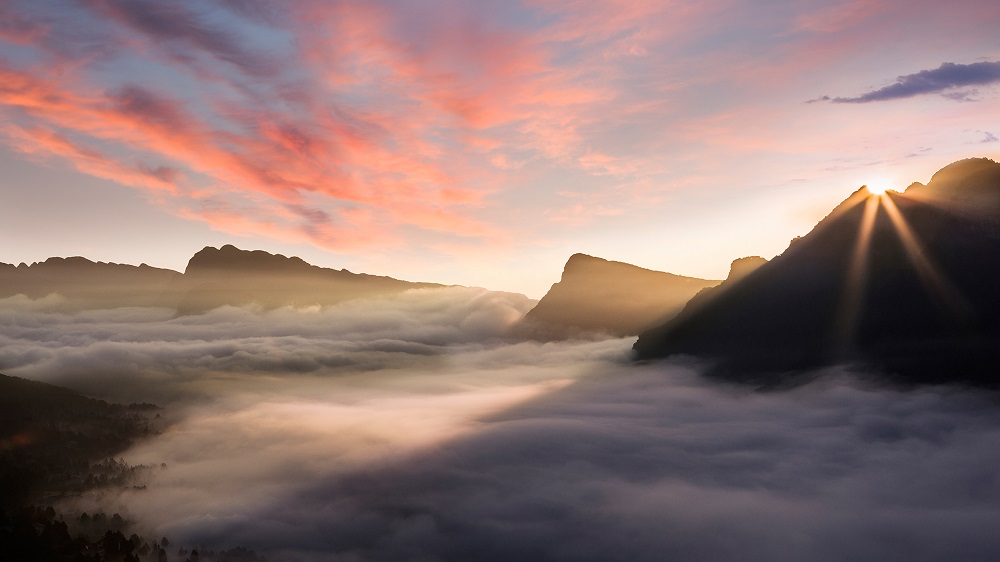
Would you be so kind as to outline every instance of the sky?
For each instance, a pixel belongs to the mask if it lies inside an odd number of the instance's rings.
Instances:
[[[149,0],[13,0],[0,5],[0,261],[13,264],[64,256],[183,269],[189,256],[204,246],[227,244],[299,256],[313,264],[404,278],[508,290],[539,299],[575,251],[699,278],[724,278],[734,258],[777,255],[862,184],[884,183],[899,190],[959,158],[1000,155],[1000,5],[993,0],[699,1],[580,0],[466,1],[211,0],[164,2]]]

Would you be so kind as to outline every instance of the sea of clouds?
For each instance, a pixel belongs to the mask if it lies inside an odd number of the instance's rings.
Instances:
[[[1000,555],[1000,401],[992,394],[947,387],[902,390],[863,383],[841,369],[831,369],[808,385],[766,393],[706,379],[690,359],[632,365],[629,338],[547,342],[512,340],[509,329],[534,303],[521,295],[448,287],[311,309],[222,308],[203,315],[175,317],[173,310],[139,308],[62,313],[57,297],[0,299],[0,372],[65,385],[99,397],[123,402],[152,401],[162,405],[171,426],[123,454],[127,462],[168,466],[152,475],[147,489],[101,496],[111,510],[123,507],[152,534],[169,536],[176,543],[214,547],[249,546],[275,560],[882,560],[991,559]]]

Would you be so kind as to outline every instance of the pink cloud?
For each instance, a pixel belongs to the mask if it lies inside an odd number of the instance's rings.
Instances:
[[[457,181],[440,163],[381,144],[381,126],[361,128],[327,114],[304,124],[264,112],[257,112],[241,131],[222,130],[195,116],[177,101],[138,87],[126,87],[108,92],[92,92],[65,77],[58,83],[38,78],[36,73],[4,65],[0,70],[4,84],[0,89],[0,103],[47,127],[67,131],[94,141],[110,142],[146,151],[213,180],[226,191],[255,193],[286,203],[298,203],[306,191],[322,194],[337,202],[381,206],[388,212],[382,214],[396,224],[426,225],[434,230],[474,225],[475,221],[461,218],[455,211],[441,208],[480,202],[480,194],[457,185]],[[44,136],[37,131],[8,136],[13,143],[31,144],[30,151],[70,159],[81,171],[132,186],[158,189],[182,187],[169,185],[171,177],[124,165],[83,145],[71,143],[56,132]],[[200,215],[204,219],[217,219],[219,228],[236,233],[245,232],[247,224],[217,211]],[[321,245],[330,246],[349,237],[312,226],[309,230]],[[374,239],[378,237],[354,231],[353,239]],[[389,223],[378,228],[392,228]]]
[[[796,22],[799,28],[815,32],[828,33],[838,32],[856,25],[875,14],[891,8],[881,0],[850,0],[829,6],[825,6],[817,10],[799,15]]]
[[[8,126],[3,129],[2,133],[13,147],[20,151],[30,154],[54,155],[66,159],[80,171],[93,176],[111,180],[124,185],[143,188],[156,191],[160,190],[170,193],[176,193],[175,184],[182,180],[181,175],[177,170],[165,167],[152,167],[140,164],[133,166],[126,166],[94,149],[77,145],[55,132],[43,129],[25,129],[14,126]]]
[[[337,215],[337,209],[366,207],[384,223],[355,226],[355,239],[378,239],[357,230],[363,228],[397,229],[408,226],[480,239],[500,237],[501,229],[473,216],[501,182],[497,174],[538,158],[600,174],[626,172],[636,166],[608,157],[598,166],[581,128],[597,123],[617,94],[611,86],[579,67],[553,65],[558,41],[580,40],[565,34],[569,24],[597,37],[633,26],[651,14],[641,2],[624,3],[610,22],[564,4],[553,8],[570,11],[553,32],[538,33],[489,21],[467,6],[456,4],[456,14],[429,19],[425,28],[408,27],[408,14],[376,2],[297,2],[284,22],[305,67],[297,66],[294,78],[275,77],[279,91],[249,90],[220,74],[210,77],[206,60],[214,59],[254,77],[272,59],[242,44],[238,36],[205,23],[196,13],[180,7],[147,8],[133,4],[104,0],[89,5],[108,20],[114,42],[137,45],[139,57],[150,57],[190,80],[205,83],[201,101],[183,98],[174,91],[123,83],[95,89],[88,63],[45,52],[64,72],[45,79],[37,67],[0,66],[5,85],[0,88],[0,103],[25,123],[74,140],[75,149],[36,139],[34,150],[72,161],[81,171],[136,187],[160,190],[171,184],[178,208],[192,209],[207,194],[237,202],[272,202]],[[271,231],[290,221],[324,245],[333,243],[307,212],[295,219],[249,221]],[[217,210],[197,215],[227,231],[244,232],[248,226]],[[160,166],[144,168],[127,162],[138,154],[165,162]],[[476,161],[500,163],[484,171]],[[86,147],[105,145],[98,157]],[[511,151],[521,154],[512,166]],[[636,43],[628,52],[642,51]]]

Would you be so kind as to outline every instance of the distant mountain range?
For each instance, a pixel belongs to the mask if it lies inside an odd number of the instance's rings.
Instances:
[[[21,294],[36,299],[56,293],[64,298],[63,307],[70,309],[105,308],[132,306],[166,306],[170,299],[169,290],[180,282],[182,274],[172,270],[150,267],[144,264],[139,266],[112,263],[94,262],[82,257],[54,257],[41,262],[16,266],[0,262],[0,298]]]
[[[838,363],[864,363],[906,382],[958,382],[999,387],[1000,327],[1000,164],[987,159],[967,159],[950,165],[937,172],[927,185],[913,183],[903,193],[891,192],[878,197],[863,187],[849,197],[805,236],[795,240],[784,253],[709,298],[691,304],[673,320],[641,334],[634,347],[638,359],[654,359],[682,353],[712,360],[715,375],[762,384],[782,384],[797,372]]]
[[[409,289],[443,287],[438,284],[409,282],[387,277],[318,267],[309,264],[297,257],[287,257],[262,251],[244,251],[227,244],[221,248],[206,247],[191,258],[183,275],[183,281],[188,287],[176,308],[182,314],[203,312],[224,305],[242,305],[255,303],[267,308],[286,306],[331,305],[351,299],[398,293]]]
[[[137,306],[158,306],[174,308],[181,314],[201,313],[224,305],[243,305],[253,303],[269,308],[284,306],[330,305],[350,299],[397,293],[414,288],[441,287],[437,284],[408,282],[396,279],[313,266],[296,257],[287,257],[262,251],[248,251],[227,245],[220,248],[206,247],[191,258],[184,273],[152,267],[90,261],[82,257],[54,258],[29,265],[0,264],[0,298],[21,294],[37,299],[52,294],[59,294],[64,299],[52,306],[67,310],[75,310]]]
[[[636,335],[671,318],[678,313],[689,299],[704,289],[718,285],[721,281],[700,279],[645,269],[625,263],[607,260],[578,253],[570,257],[566,264],[561,278],[526,316],[520,330],[534,337],[555,338],[571,336],[587,332],[600,332],[618,336]]]

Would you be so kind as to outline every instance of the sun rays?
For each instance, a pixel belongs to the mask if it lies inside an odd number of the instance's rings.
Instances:
[[[844,286],[843,294],[836,324],[834,351],[841,357],[849,355],[853,347],[863,306],[865,287],[870,275],[869,257],[871,253],[872,237],[879,210],[883,209],[899,240],[908,259],[925,290],[945,318],[954,325],[961,325],[967,315],[964,300],[932,258],[894,200],[898,197],[910,199],[907,195],[887,188],[883,185],[865,185],[869,195],[864,201],[864,207]],[[923,199],[921,204],[929,204]]]
[[[837,354],[843,354],[849,351],[857,325],[863,294],[863,288],[867,279],[868,269],[868,257],[870,249],[871,237],[881,197],[871,196],[865,199],[865,206],[849,269],[847,273],[847,280],[842,303],[838,313],[836,339]]]
[[[955,323],[962,323],[965,314],[964,300],[924,249],[922,244],[891,197],[884,196],[880,198],[910,261],[916,270],[920,280],[928,293],[949,320]]]

